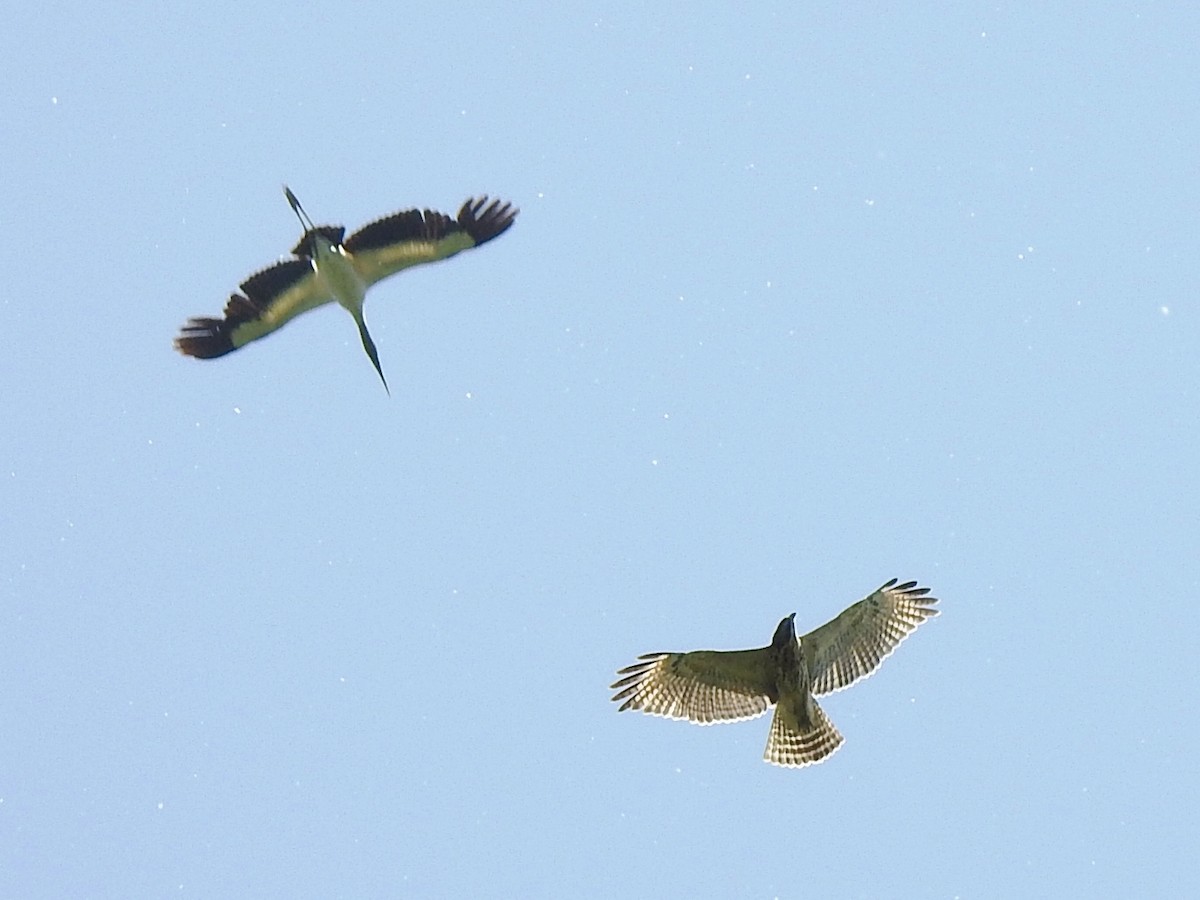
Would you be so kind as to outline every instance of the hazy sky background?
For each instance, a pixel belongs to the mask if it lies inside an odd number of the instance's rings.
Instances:
[[[879,4],[450,6],[445,5],[223,3],[21,4],[0,31],[0,216],[6,261],[0,356],[0,897],[858,897],[1177,896],[1198,890],[1196,595],[1200,582],[1197,38],[1200,16],[1189,4]],[[893,576],[931,586],[943,609],[867,681],[824,702],[846,745],[820,767],[785,771],[762,763],[768,719],[704,728],[616,710],[607,687],[640,652],[761,646],[788,612],[808,631]],[[286,181],[318,222],[357,225],[412,205],[454,212],[465,198],[489,192],[522,207],[515,228],[491,245],[375,287],[365,308],[393,394],[385,394],[344,311],[328,307],[233,355],[207,363],[178,356],[170,342],[188,315],[216,315],[237,283],[291,248],[300,230],[280,191]]]

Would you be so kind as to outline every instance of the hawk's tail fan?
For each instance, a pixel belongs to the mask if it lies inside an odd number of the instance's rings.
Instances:
[[[808,700],[806,709],[799,716],[791,703],[785,701],[777,706],[771,726],[764,759],[772,764],[790,767],[802,767],[822,761],[840,747],[844,739],[815,700]]]

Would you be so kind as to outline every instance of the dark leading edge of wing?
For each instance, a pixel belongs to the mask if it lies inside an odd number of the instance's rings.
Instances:
[[[291,252],[295,256],[305,258],[313,258],[316,254],[312,242],[312,237],[314,233],[320,234],[335,245],[341,244],[345,233],[344,227],[338,226],[318,226],[306,232]]]
[[[232,294],[224,310],[224,318],[202,317],[190,317],[174,341],[177,350],[183,354],[203,359],[215,358],[232,352],[237,347],[233,342],[233,333],[241,325],[258,320],[267,312],[271,298],[277,296],[289,287],[312,273],[311,263],[306,259],[294,259],[279,263],[253,275],[239,286],[245,295]]]
[[[368,224],[351,235],[345,242],[346,249],[352,254],[395,245],[404,241],[426,241],[435,242],[458,232],[466,232],[477,247],[500,235],[512,225],[518,212],[511,203],[494,200],[488,205],[488,196],[478,199],[468,199],[461,208],[456,221],[443,213],[430,210],[410,210],[392,215]]]

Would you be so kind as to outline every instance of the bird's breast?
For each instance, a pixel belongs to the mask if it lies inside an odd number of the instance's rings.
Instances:
[[[367,285],[358,273],[353,263],[353,258],[340,247],[325,250],[319,247],[315,263],[317,276],[337,302],[349,310],[361,309],[365,296]]]
[[[780,694],[801,695],[810,692],[810,680],[805,662],[803,649],[798,642],[792,641],[780,649],[774,656],[776,684]]]

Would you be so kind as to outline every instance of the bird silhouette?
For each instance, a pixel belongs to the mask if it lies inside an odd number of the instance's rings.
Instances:
[[[358,328],[363,347],[387,390],[377,351],[366,325],[363,306],[368,288],[387,277],[411,266],[438,261],[495,239],[512,225],[519,211],[508,202],[468,199],[454,219],[440,212],[412,209],[372,222],[345,238],[342,226],[314,226],[290,188],[283,189],[305,232],[288,258],[253,275],[240,285],[241,293],[232,293],[222,317],[190,317],[173,344],[183,354],[204,359],[217,358],[270,334],[301,313],[335,301],[350,312]]]
[[[746,650],[647,654],[617,674],[624,676],[612,685],[621,711],[633,709],[668,718],[681,719],[704,725],[753,718],[776,707],[763,759],[779,766],[799,767],[821,762],[839,748],[844,741],[814,697],[846,688],[875,671],[887,656],[924,621],[938,614],[928,588],[892,579],[827,623],[802,636],[795,635],[794,613],[781,620],[768,647]]]

